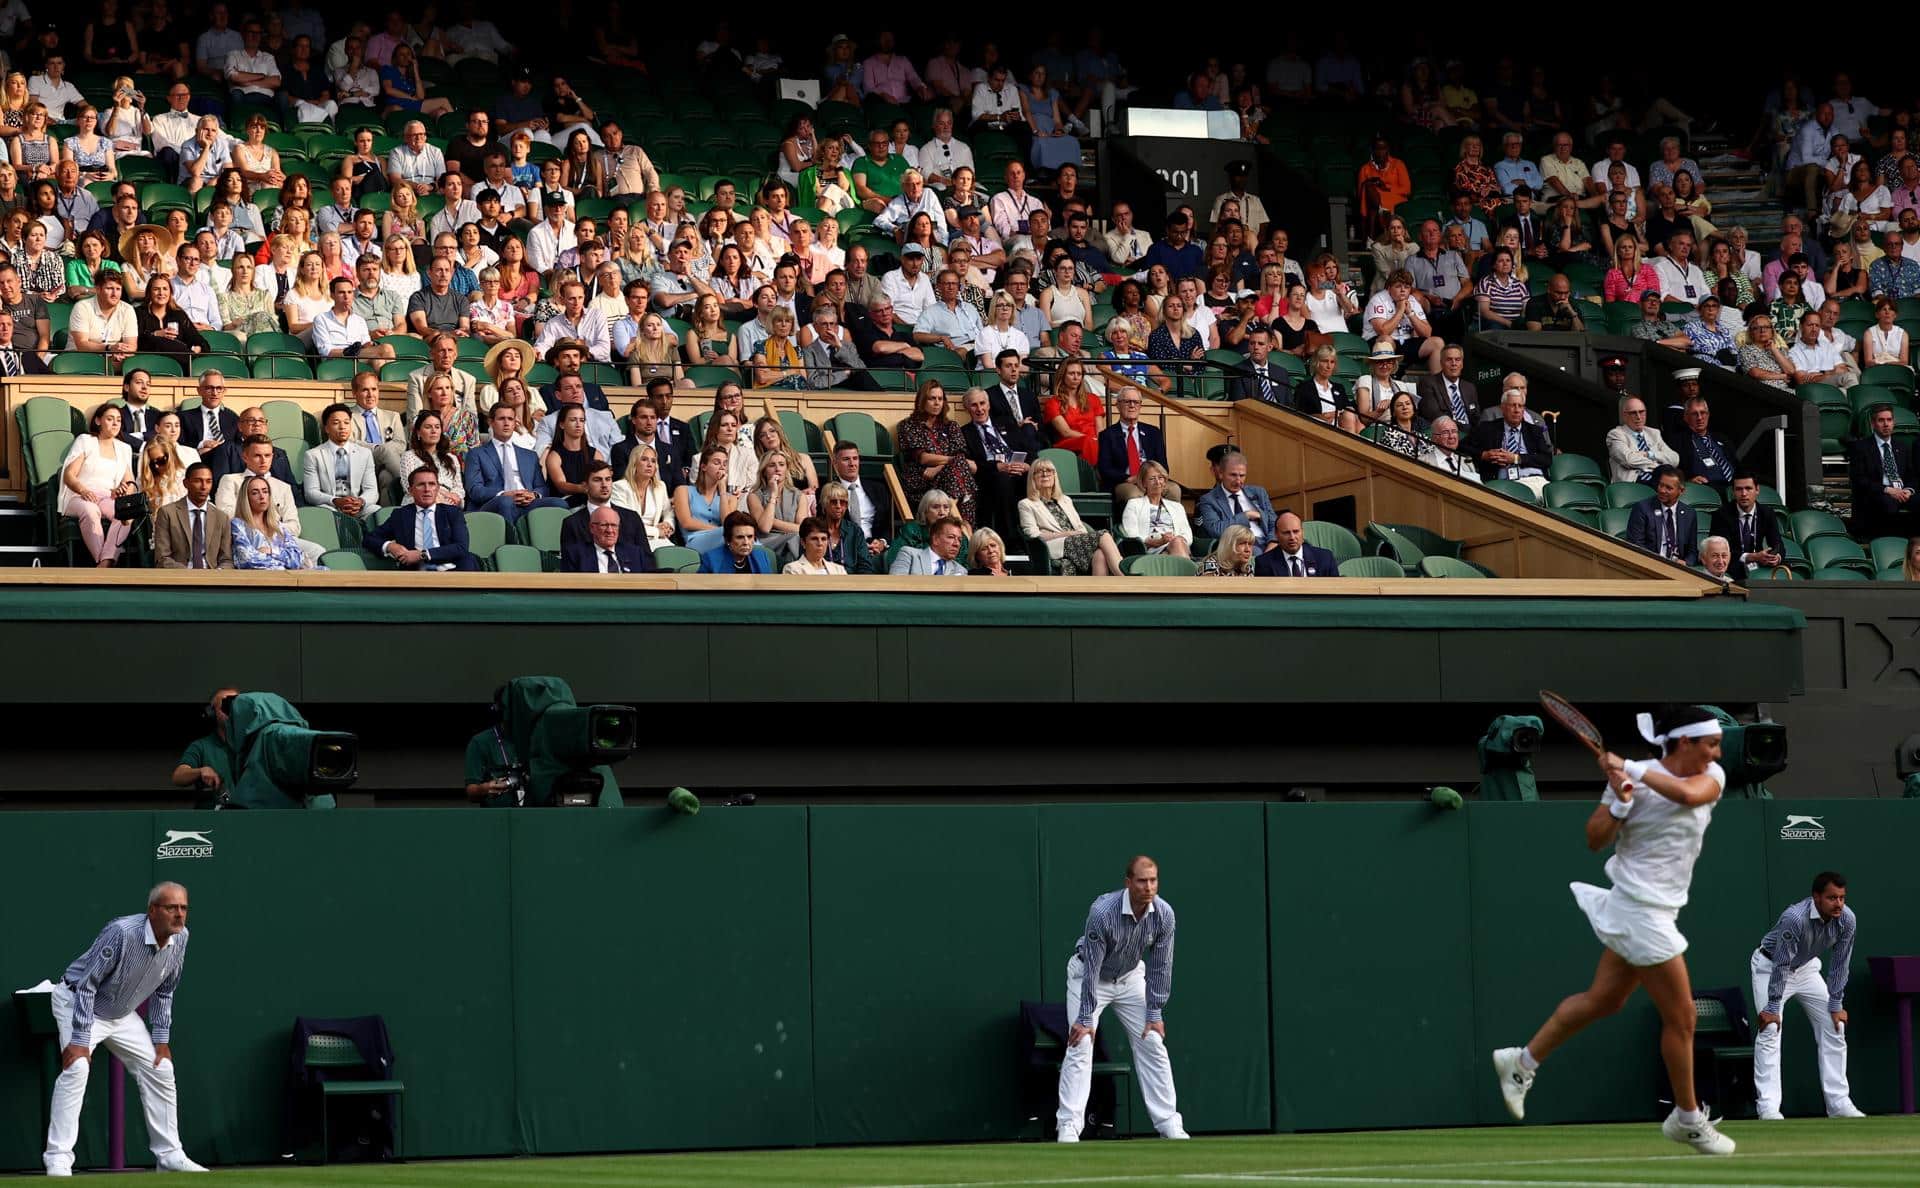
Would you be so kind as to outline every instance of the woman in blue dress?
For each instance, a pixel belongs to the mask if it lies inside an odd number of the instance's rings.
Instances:
[[[1067,132],[1065,114],[1057,93],[1047,85],[1047,71],[1043,65],[1034,65],[1029,76],[1029,85],[1020,91],[1021,104],[1033,136],[1030,159],[1037,169],[1052,172],[1064,164],[1080,165],[1082,159],[1079,140]]]
[[[686,547],[703,552],[719,547],[723,540],[723,526],[726,516],[737,509],[736,499],[727,491],[730,461],[728,446],[711,446],[701,453],[694,482],[681,485],[673,492],[674,518],[682,533]]]
[[[269,479],[253,475],[244,481],[231,526],[234,564],[237,569],[294,570],[309,568],[298,540],[293,533],[287,531],[275,520]]]

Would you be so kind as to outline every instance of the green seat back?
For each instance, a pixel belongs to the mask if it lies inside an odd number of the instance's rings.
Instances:
[[[1563,454],[1553,457],[1549,477],[1556,482],[1580,482],[1603,488],[1607,483],[1605,472],[1598,461],[1583,455],[1575,454]]]
[[[1652,496],[1654,492],[1650,486],[1634,482],[1615,482],[1607,485],[1605,490],[1606,504],[1607,508],[1628,509]]]
[[[1434,578],[1483,578],[1488,576],[1477,568],[1463,561],[1451,557],[1430,555],[1423,558],[1418,567],[1423,577]]]
[[[356,550],[334,549],[326,552],[319,558],[319,565],[324,568],[336,571],[367,571],[370,567],[369,560],[364,553]]]
[[[573,508],[533,508],[520,522],[527,543],[542,553],[559,553],[561,546],[561,525]]]
[[[1360,541],[1353,533],[1341,525],[1322,521],[1308,521],[1303,524],[1303,535],[1307,543],[1333,553],[1337,563],[1362,556],[1364,551]]]
[[[350,1038],[332,1033],[315,1033],[308,1038],[305,1054],[306,1067],[333,1068],[365,1067],[366,1062],[356,1045]]]
[[[497,513],[480,511],[467,513],[465,517],[469,540],[469,552],[477,559],[484,562],[490,560],[507,539],[508,527],[506,520]]]
[[[192,375],[197,377],[211,370],[219,371],[226,377],[245,377],[249,375],[249,368],[246,360],[238,354],[218,353],[206,353],[192,357],[190,364]]]
[[[1197,570],[1197,565],[1191,559],[1170,554],[1151,554],[1127,558],[1131,563],[1130,573],[1136,576],[1184,577],[1193,576]]]
[[[1864,581],[1871,580],[1868,575],[1856,569],[1840,567],[1830,567],[1816,570],[1812,576],[1813,580],[1826,581]]]
[[[1907,541],[1904,537],[1875,537],[1868,545],[1875,569],[1900,568],[1904,562]]]
[[[331,507],[304,506],[297,509],[300,523],[300,538],[329,551],[342,549],[335,513]]]
[[[82,375],[105,376],[108,372],[104,355],[68,350],[56,354],[50,366],[53,375]]]
[[[1501,479],[1491,479],[1484,483],[1486,489],[1500,493],[1519,501],[1533,505],[1538,505],[1540,501],[1531,488],[1524,484],[1516,481]]]
[[[16,419],[23,437],[29,440],[43,432],[60,431],[73,435],[86,431],[86,418],[77,407],[60,397],[30,397],[16,411]]]
[[[1599,489],[1584,482],[1572,480],[1555,480],[1548,483],[1545,490],[1545,502],[1549,509],[1573,509],[1595,511],[1601,510],[1603,496]]]
[[[162,354],[139,353],[127,357],[122,364],[122,374],[138,369],[144,369],[153,376],[180,377],[186,374],[181,358],[177,356]]]
[[[667,545],[653,548],[653,556],[657,569],[661,572],[690,572],[698,567],[701,555],[695,550],[680,546]]]
[[[1794,513],[1790,517],[1793,528],[1792,536],[1804,546],[1810,546],[1814,539],[1824,536],[1848,537],[1849,533],[1844,522],[1830,513],[1813,509],[1805,509]]]
[[[1683,488],[1681,500],[1701,512],[1709,514],[1721,506],[1722,501],[1718,492],[1708,484],[1688,482]]]
[[[1340,577],[1377,579],[1406,577],[1406,573],[1402,566],[1390,557],[1376,556],[1362,556],[1342,561],[1338,568]]]

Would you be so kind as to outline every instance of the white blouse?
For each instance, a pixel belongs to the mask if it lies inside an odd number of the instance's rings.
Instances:
[[[672,543],[671,538],[676,526],[671,503],[664,482],[656,479],[644,496],[637,495],[630,483],[624,478],[613,483],[610,500],[614,506],[632,511],[641,517],[650,545],[655,548]]]

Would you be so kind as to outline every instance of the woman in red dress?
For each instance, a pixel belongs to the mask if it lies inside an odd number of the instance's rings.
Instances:
[[[1098,435],[1105,409],[1099,397],[1085,385],[1083,363],[1076,359],[1063,362],[1056,372],[1051,396],[1043,402],[1043,418],[1054,437],[1054,446],[1075,451],[1091,465],[1098,461]]]

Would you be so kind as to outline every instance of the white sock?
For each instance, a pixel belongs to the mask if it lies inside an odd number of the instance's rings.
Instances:
[[[1695,1124],[1705,1121],[1706,1117],[1705,1113],[1697,1108],[1693,1110],[1681,1110],[1676,1107],[1676,1115],[1683,1124]]]
[[[1540,1063],[1533,1055],[1528,1047],[1522,1046],[1519,1062],[1524,1071],[1535,1072],[1540,1067]]]

